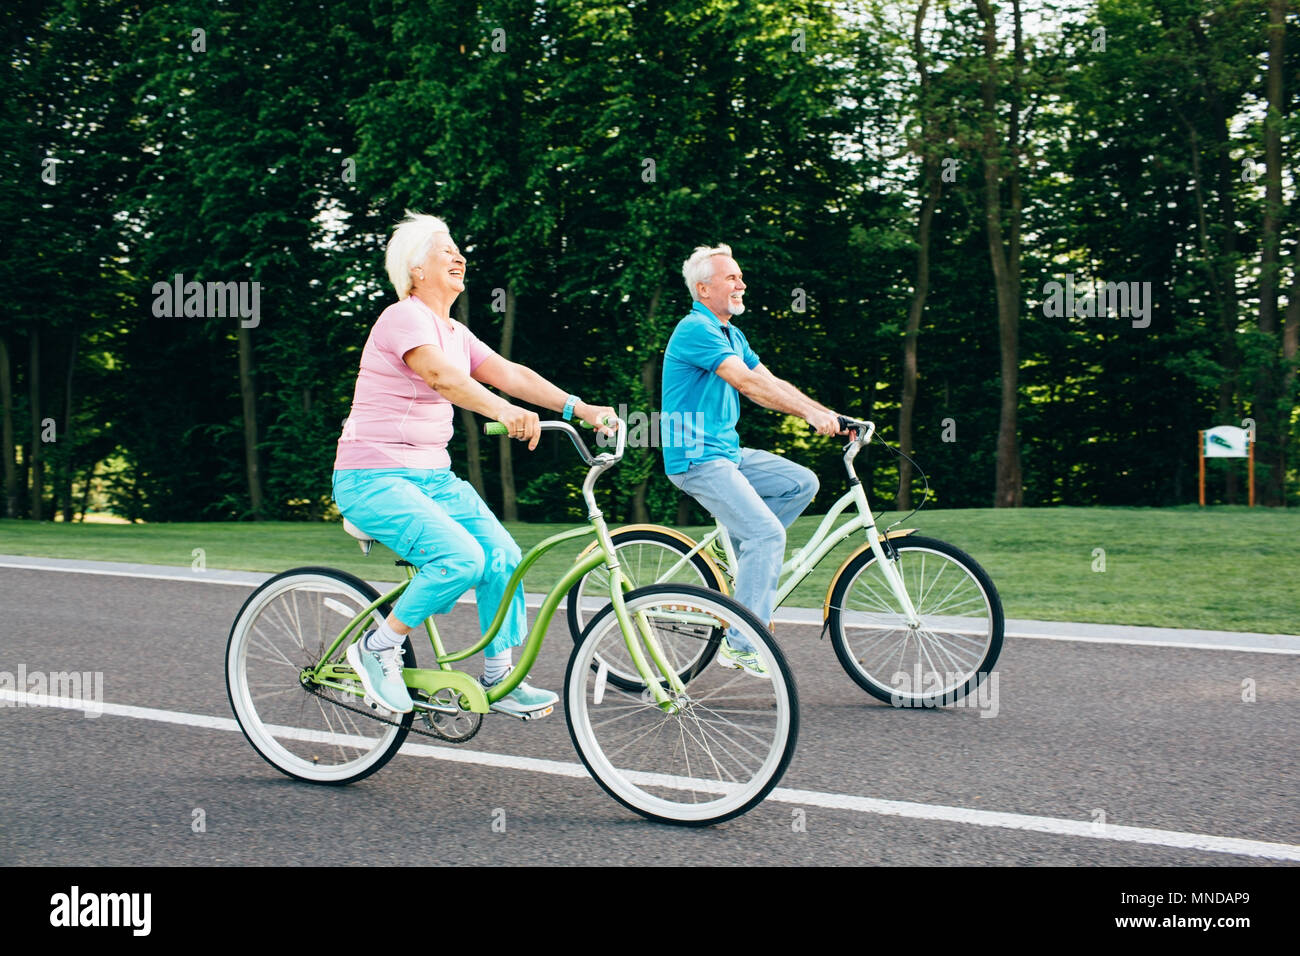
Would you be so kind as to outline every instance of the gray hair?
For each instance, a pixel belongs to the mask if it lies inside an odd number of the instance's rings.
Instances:
[[[411,277],[412,270],[426,259],[439,233],[451,233],[443,220],[433,216],[416,213],[408,209],[405,220],[396,227],[387,245],[386,256],[386,271],[399,299],[406,298],[413,284]]]
[[[714,256],[721,255],[732,256],[732,248],[724,243],[713,247],[698,246],[684,263],[682,272],[684,280],[693,300],[699,301],[696,284],[702,282],[707,282],[713,277],[714,269],[711,261]]]

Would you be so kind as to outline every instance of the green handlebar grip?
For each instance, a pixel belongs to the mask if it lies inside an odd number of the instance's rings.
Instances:
[[[509,435],[506,425],[498,422],[486,422],[483,427],[483,431],[485,435]],[[591,430],[594,426],[584,420],[575,419],[574,423],[587,430]],[[608,425],[613,423],[608,416],[601,422]]]

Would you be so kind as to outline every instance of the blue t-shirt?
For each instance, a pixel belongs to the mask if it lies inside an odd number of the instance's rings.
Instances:
[[[714,372],[730,356],[738,356],[750,370],[761,364],[740,329],[730,322],[725,331],[719,319],[697,301],[691,311],[678,324],[669,340],[664,356],[661,393],[660,437],[666,473],[671,475],[686,472],[691,464],[723,458],[740,463],[740,442],[735,426],[739,416],[739,391]]]

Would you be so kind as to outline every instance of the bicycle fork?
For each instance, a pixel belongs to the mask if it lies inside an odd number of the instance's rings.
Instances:
[[[675,695],[684,694],[685,688],[666,656],[643,612],[636,612],[634,622],[624,602],[624,592],[631,588],[631,583],[622,570],[602,515],[597,512],[590,516],[606,558],[606,564],[610,574],[611,598],[616,618],[622,631],[628,652],[638,672],[646,679],[649,692],[657,705],[668,714],[674,714],[681,708],[664,689],[663,684],[652,676],[656,667]],[[646,659],[647,651],[654,669]]]
[[[865,522],[865,531],[868,543],[874,554],[886,580],[899,603],[904,610],[908,627],[914,630],[920,626],[920,620],[897,565],[896,552],[882,544],[863,487],[854,467],[853,462],[860,450],[871,438],[874,433],[874,424],[867,423],[868,427],[853,440],[846,451],[844,461],[855,503]],[[846,420],[841,418],[841,425]]]
[[[865,534],[888,585],[904,611],[908,628],[915,629],[920,626],[920,620],[914,605],[907,590],[897,563],[897,553],[885,541],[882,545],[882,538],[878,532],[867,503],[865,493],[854,475],[852,489],[861,514],[866,518]]]

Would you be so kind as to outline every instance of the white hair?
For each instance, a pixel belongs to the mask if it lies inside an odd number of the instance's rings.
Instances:
[[[693,300],[699,301],[699,297],[696,287],[697,283],[710,281],[714,273],[712,258],[719,255],[732,256],[732,251],[729,245],[721,244],[713,247],[701,246],[697,247],[683,265],[682,275]]]
[[[386,271],[399,299],[407,298],[413,284],[411,274],[413,269],[427,258],[437,235],[450,232],[444,221],[434,216],[415,213],[408,209],[405,220],[396,227],[387,245],[386,258]]]

